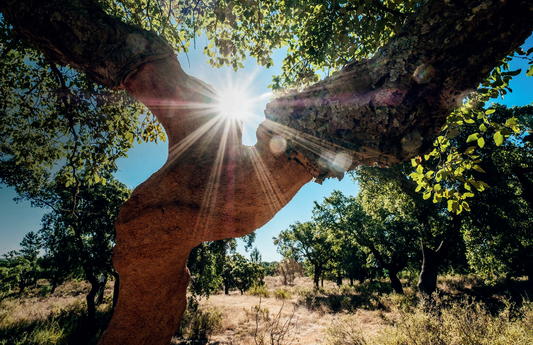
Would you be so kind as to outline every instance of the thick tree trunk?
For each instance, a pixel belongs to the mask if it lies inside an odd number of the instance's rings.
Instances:
[[[314,271],[314,275],[313,279],[316,289],[319,289],[320,277],[322,273],[322,269],[317,265],[315,263]]]
[[[399,33],[370,60],[350,63],[338,75],[301,92],[284,95],[267,106],[267,119],[258,130],[258,143],[253,147],[242,147],[238,126],[218,118],[212,108],[214,93],[211,88],[183,72],[171,48],[157,35],[124,24],[101,11],[93,1],[67,0],[0,0],[0,11],[19,33],[28,38],[53,62],[74,67],[105,87],[125,89],[150,108],[163,125],[169,139],[169,156],[165,165],[136,189],[122,208],[116,223],[117,245],[114,251],[114,264],[121,277],[119,300],[110,325],[101,340],[100,344],[168,344],[186,306],[186,290],[190,276],[185,264],[190,251],[201,242],[245,235],[265,224],[313,177],[319,180],[329,176],[342,176],[343,172],[360,164],[393,164],[429,150],[447,115],[504,56],[524,42],[533,29],[533,3],[528,1],[450,0],[430,0],[408,19]],[[282,136],[287,143],[284,152],[272,151],[269,142],[276,136]],[[345,164],[322,164],[324,159]]]
[[[95,298],[97,293],[99,289],[99,285],[98,280],[94,277],[91,278],[93,279],[88,279],[91,284],[91,288],[89,292],[86,297],[87,307],[87,312],[89,325],[91,328],[94,326],[96,317],[96,311]]]
[[[397,276],[397,275],[399,271],[397,270],[392,269],[388,269],[388,275],[391,282],[391,285],[394,291],[398,294],[404,294],[403,287],[401,282]]]
[[[436,291],[437,285],[438,270],[441,260],[441,256],[439,250],[435,251],[428,247],[422,242],[421,247],[422,247],[423,259],[421,270],[419,277],[418,286],[419,292],[424,296],[430,296]]]
[[[342,285],[342,281],[343,277],[341,273],[340,272],[337,274],[337,278],[336,283],[338,287],[339,285],[339,287]]]

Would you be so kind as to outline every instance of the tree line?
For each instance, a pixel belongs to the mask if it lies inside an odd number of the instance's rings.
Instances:
[[[493,105],[490,122],[503,123],[516,120],[520,128],[502,145],[493,140],[478,147],[473,169],[458,172],[456,179],[442,180],[431,190],[435,194],[443,189],[453,189],[455,184],[460,184],[469,199],[462,202],[462,210],[456,209],[453,202],[443,203],[436,197],[431,201],[431,193],[419,193],[420,187],[417,180],[419,165],[423,165],[429,175],[435,173],[442,164],[437,157],[425,156],[392,168],[362,167],[350,174],[361,189],[356,197],[346,196],[339,190],[319,203],[315,202],[312,219],[306,222],[296,222],[273,239],[279,253],[286,258],[292,258],[304,264],[313,277],[314,284],[318,288],[320,279],[327,275],[335,277],[340,285],[344,277],[361,281],[387,275],[395,292],[404,293],[398,274],[403,271],[418,272],[418,291],[429,296],[436,290],[437,275],[444,272],[476,273],[490,280],[499,275],[514,276],[526,276],[531,287],[533,279],[532,255],[533,203],[533,154],[531,141],[533,106],[507,108],[500,105]],[[479,129],[479,124],[466,125],[447,139],[461,152],[472,150],[471,136]]]

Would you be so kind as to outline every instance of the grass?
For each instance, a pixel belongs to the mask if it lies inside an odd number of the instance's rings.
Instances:
[[[449,304],[428,309],[421,306],[409,312],[400,312],[398,316],[376,334],[372,335],[365,333],[359,326],[358,320],[352,316],[348,316],[333,323],[327,330],[326,345],[391,345],[395,344],[410,345],[426,344],[447,345],[484,345],[531,344],[533,340],[533,304],[527,302],[523,303],[514,319],[510,319],[510,308],[506,308],[496,315],[490,314],[484,303],[476,302],[454,302]]]
[[[59,287],[53,296],[49,295],[50,289],[42,286],[34,289],[29,289],[21,296],[14,295],[0,302],[0,344],[4,345],[49,344],[76,344],[85,345],[96,344],[99,338],[107,326],[111,316],[111,306],[110,289],[108,292],[108,296],[98,308],[94,325],[89,323],[86,317],[86,310],[85,295],[89,288],[87,283],[72,281]]]
[[[332,282],[324,281],[324,287],[315,289],[310,278],[296,278],[292,286],[284,286],[279,277],[265,277],[265,285],[255,287],[242,296],[238,291],[216,294],[186,312],[180,335],[173,338],[172,344],[251,345],[285,345],[296,344],[319,345],[436,344],[456,345],[481,344],[493,345],[506,344],[533,344],[533,304],[528,302],[524,279],[513,280],[510,284],[502,279],[489,286],[475,276],[451,276],[438,278],[440,293],[435,295],[432,303],[420,303],[414,287],[405,285],[405,295],[393,294],[387,281],[375,281],[353,286],[343,285],[339,288]],[[86,283],[73,281],[60,286],[52,296],[48,288],[42,285],[36,289],[29,289],[23,296],[12,296],[0,302],[0,344],[95,344],[109,322],[112,286],[108,286],[107,297],[98,309],[96,326],[88,327],[85,317],[86,306],[84,300],[89,287]]]

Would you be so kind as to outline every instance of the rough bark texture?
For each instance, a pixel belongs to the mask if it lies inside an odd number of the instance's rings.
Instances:
[[[202,82],[185,74],[167,43],[154,34],[134,28],[108,16],[91,1],[61,0],[0,0],[0,12],[20,33],[29,39],[53,62],[69,65],[86,73],[92,80],[111,88],[124,88],[149,107],[162,123],[169,138],[169,156],[165,165],[136,189],[122,208],[117,221],[117,245],[114,252],[114,264],[120,275],[120,295],[111,323],[100,344],[168,344],[178,325],[186,305],[185,293],[190,277],[185,264],[190,250],[201,242],[245,235],[266,223],[313,177],[341,176],[344,171],[360,164],[393,164],[426,151],[430,146],[446,116],[500,59],[523,42],[532,32],[533,3],[528,0],[431,0],[408,19],[402,31],[376,54],[372,60],[352,62],[336,76],[298,93],[288,93],[267,106],[267,119],[258,130],[258,142],[255,147],[242,147],[238,125],[221,121],[209,106],[213,103],[213,90]],[[284,152],[271,150],[270,141],[280,134],[287,143]]]
[[[390,165],[408,159],[429,149],[451,110],[459,105],[466,95],[478,86],[483,77],[509,52],[509,48],[519,46],[531,33],[533,26],[531,19],[533,3],[525,0],[489,1],[452,1],[443,0],[428,2],[408,19],[402,30],[369,61],[355,61],[344,68],[338,75],[325,80],[302,92],[293,92],[277,99],[267,106],[266,116],[276,123],[269,126],[272,131],[293,138],[290,145],[292,154],[302,161],[318,179],[343,174],[331,168],[336,153],[352,157],[350,169],[362,164]]]

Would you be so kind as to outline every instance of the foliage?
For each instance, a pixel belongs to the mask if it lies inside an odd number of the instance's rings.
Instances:
[[[222,282],[223,267],[226,259],[226,251],[231,248],[233,242],[226,240],[210,242],[203,243],[193,249],[188,259],[187,265],[191,273],[191,281],[189,285],[189,291],[195,296],[203,296],[208,297],[214,292],[218,291]]]
[[[25,235],[20,244],[21,251],[11,251],[3,255],[3,257],[0,261],[0,301],[4,295],[6,295],[17,287],[19,288],[19,293],[22,293],[26,287],[32,284],[36,284],[42,273],[42,266],[38,261],[38,254],[41,247],[41,240],[36,232],[31,231]]]
[[[156,32],[166,38],[176,51],[187,52],[191,42],[197,43],[194,36],[204,34],[204,54],[210,58],[209,63],[214,66],[231,65],[235,70],[243,67],[242,61],[248,56],[255,58],[260,66],[272,67],[274,50],[287,47],[287,55],[282,64],[283,76],[274,78],[273,89],[290,86],[296,87],[316,81],[321,77],[317,72],[328,73],[337,71],[349,61],[370,56],[400,27],[407,13],[412,12],[421,1],[415,0],[395,1],[347,0],[328,2],[318,0],[310,1],[215,1],[209,0],[197,2],[186,0],[173,0],[152,2],[148,0],[132,1],[100,0],[102,7],[109,13],[137,26]]]
[[[417,169],[409,175],[418,183],[416,191],[421,191],[425,199],[430,199],[433,194],[433,202],[446,201],[449,211],[459,214],[464,210],[471,211],[467,199],[488,188],[489,184],[479,179],[478,173],[484,173],[482,150],[487,143],[492,142],[497,146],[501,146],[505,140],[521,134],[521,130],[517,117],[509,117],[504,120],[500,117],[491,115],[502,108],[497,105],[485,109],[485,104],[491,99],[502,97],[512,90],[509,86],[511,79],[521,73],[521,70],[511,71],[509,63],[513,57],[528,59],[531,65],[526,75],[531,77],[533,69],[533,47],[526,52],[521,47],[512,55],[507,57],[495,68],[474,93],[470,94],[466,102],[454,110],[447,119],[447,123],[434,143],[434,149],[426,155],[412,159],[412,166]]]
[[[209,340],[212,335],[221,329],[222,325],[222,312],[218,309],[214,307],[206,307],[208,308],[200,307],[196,302],[192,305],[189,303],[188,307],[183,316],[180,325],[180,327],[177,333],[184,338],[190,340],[202,340],[206,339]]]
[[[473,199],[470,204],[472,212],[464,216],[463,229],[463,236],[465,240],[468,260],[471,266],[478,273],[487,278],[491,278],[495,275],[505,273],[509,275],[528,275],[531,282],[533,272],[528,263],[532,261],[531,250],[533,245],[530,234],[533,227],[531,216],[533,209],[533,203],[530,196],[533,192],[533,146],[526,136],[533,130],[527,125],[533,117],[533,106],[506,108],[502,106],[494,106],[496,112],[492,115],[496,121],[502,122],[508,119],[517,119],[521,131],[511,140],[507,140],[505,144],[499,146],[494,143],[487,143],[484,148],[479,150],[481,155],[484,159],[484,178],[490,186],[489,190]]]
[[[249,261],[245,257],[238,253],[235,253],[229,257],[225,263],[223,274],[224,284],[228,289],[237,288],[242,294],[249,289],[255,284],[262,284],[264,276],[264,269],[260,264]]]
[[[285,300],[290,299],[291,297],[291,292],[285,289],[278,289],[274,292],[274,296],[276,299]]]
[[[165,138],[163,133],[149,130],[151,119],[147,117],[143,126],[141,116],[146,112],[145,107],[124,92],[111,91],[88,81],[85,76],[68,68],[49,63],[47,59],[25,40],[21,39],[5,21],[0,20],[0,56],[0,92],[3,96],[0,102],[0,181],[16,188],[17,192],[38,191],[43,183],[53,170],[58,181],[68,185],[75,184],[77,172],[84,169],[84,179],[89,183],[105,182],[105,177],[101,175],[102,169],[114,169],[117,158],[124,157],[135,139],[150,141]]]
[[[265,276],[273,276],[276,274],[277,266],[279,263],[276,261],[272,261],[274,262],[262,262],[263,267],[265,271]]]
[[[256,296],[268,298],[270,295],[270,293],[266,286],[266,284],[262,284],[254,283],[250,288],[248,291],[249,294],[253,296]]]
[[[283,280],[283,285],[292,284],[294,280],[297,275],[302,276],[304,272],[301,264],[295,260],[291,258],[287,258],[277,264],[275,274],[282,276]]]
[[[327,229],[320,227],[314,222],[307,222],[303,223],[297,222],[290,226],[289,229],[282,231],[278,236],[274,238],[274,244],[277,245],[277,250],[284,258],[291,258],[296,261],[303,261],[304,259],[310,263],[314,270],[314,282],[317,288],[319,279],[323,271],[327,269],[331,259],[334,254],[333,247],[338,240],[328,234]]]
[[[5,254],[4,254],[2,259],[0,259],[0,297],[2,297],[18,287],[19,287],[21,292],[26,285],[27,287],[27,278],[32,272],[31,262],[26,258],[15,251],[11,251]]]

